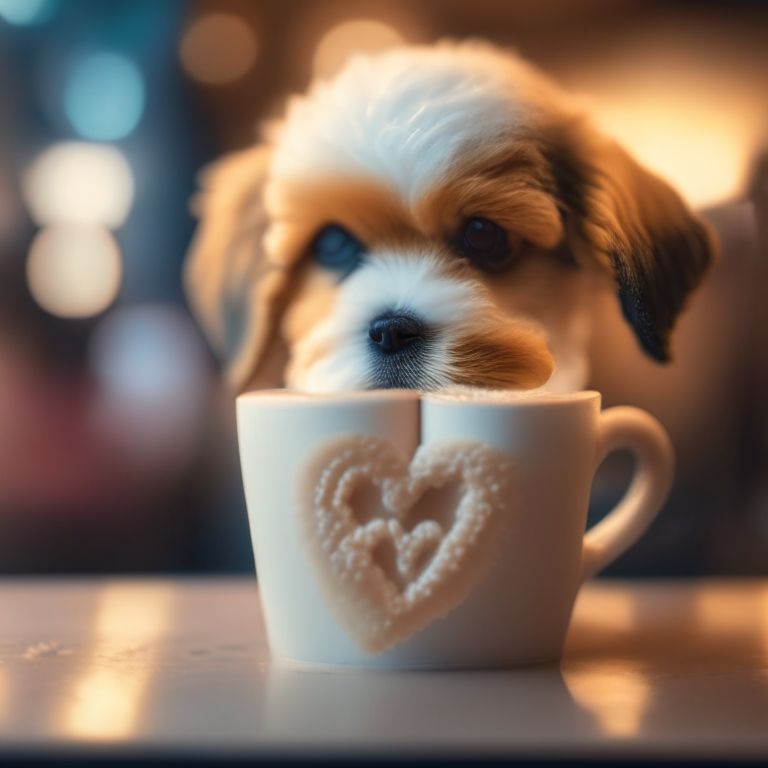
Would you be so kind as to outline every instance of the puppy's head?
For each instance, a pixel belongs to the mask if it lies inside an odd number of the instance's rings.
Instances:
[[[575,329],[590,279],[600,273],[613,280],[625,316],[645,351],[661,362],[669,358],[669,335],[690,291],[699,283],[713,255],[710,235],[669,186],[637,165],[618,145],[598,135],[550,82],[518,58],[477,44],[403,49],[372,58],[356,57],[333,81],[315,83],[306,97],[295,98],[264,144],[227,157],[208,173],[198,208],[202,219],[185,271],[190,300],[206,332],[225,360],[235,389],[282,384],[315,392],[394,387],[437,389],[457,384],[501,388],[531,388],[543,385],[579,342]],[[582,386],[579,373],[559,386]]]

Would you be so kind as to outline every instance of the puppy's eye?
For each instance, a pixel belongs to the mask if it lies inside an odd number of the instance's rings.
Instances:
[[[467,220],[460,242],[460,249],[467,256],[479,267],[487,271],[500,271],[510,266],[516,254],[516,249],[511,248],[509,242],[506,231],[495,223],[487,219],[479,217],[474,217]]]
[[[320,231],[316,237],[313,246],[313,251],[316,261],[323,266],[340,272],[342,277],[346,276],[358,266],[365,251],[364,246],[345,230],[337,225],[331,225]]]

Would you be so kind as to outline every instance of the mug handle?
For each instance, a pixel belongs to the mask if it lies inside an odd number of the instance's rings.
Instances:
[[[663,427],[653,416],[638,408],[621,406],[608,409],[600,414],[599,448],[594,471],[611,451],[627,448],[635,455],[636,463],[633,478],[622,499],[612,511],[585,534],[583,542],[581,581],[591,578],[631,546],[645,531],[661,509],[671,488],[674,472],[674,452],[670,439]]]

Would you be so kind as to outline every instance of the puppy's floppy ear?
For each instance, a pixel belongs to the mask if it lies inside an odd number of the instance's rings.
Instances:
[[[585,235],[595,248],[606,257],[613,272],[623,313],[645,351],[659,362],[668,362],[670,334],[688,296],[700,283],[716,252],[716,241],[709,227],[692,213],[674,190],[661,179],[643,168],[615,142],[600,138],[594,141],[586,154],[587,162],[582,215]]]
[[[270,263],[264,251],[263,240],[269,221],[262,200],[270,154],[266,147],[255,147],[226,156],[204,171],[201,180],[202,191],[193,203],[194,212],[201,220],[192,242],[184,268],[184,283],[191,307],[215,351],[224,361],[227,378],[236,391],[241,391],[252,377],[272,340],[280,298],[287,284],[287,272]]]

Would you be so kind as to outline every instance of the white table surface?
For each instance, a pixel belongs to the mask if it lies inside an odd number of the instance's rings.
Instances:
[[[390,755],[503,755],[530,757],[634,756],[639,757],[768,757],[768,581],[622,582],[598,581],[585,586],[577,603],[562,664],[511,670],[445,672],[313,671],[278,668],[270,664],[254,581],[243,579],[134,580],[0,580],[0,756],[102,753],[212,756]]]

